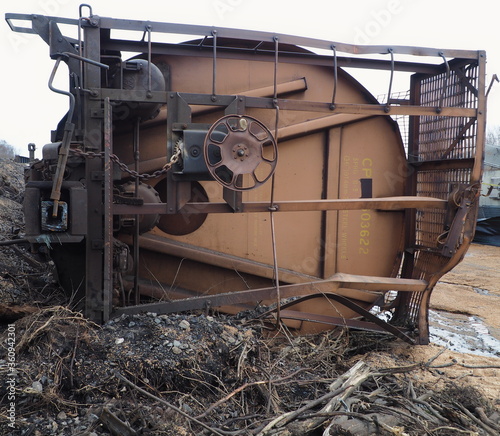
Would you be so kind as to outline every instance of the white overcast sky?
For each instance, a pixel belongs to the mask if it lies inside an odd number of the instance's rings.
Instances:
[[[500,76],[500,18],[497,0],[372,0],[310,0],[304,1],[282,0],[95,0],[90,2],[94,14],[109,17],[191,24],[199,24],[276,32],[348,43],[363,43],[379,45],[403,45],[459,49],[487,50],[487,85],[495,73]],[[19,154],[27,155],[27,143],[34,142],[39,150],[50,141],[50,132],[67,110],[67,98],[48,91],[47,83],[54,62],[48,57],[48,46],[36,35],[22,35],[11,32],[7,24],[2,20],[0,42],[2,62],[0,69],[0,83],[2,110],[0,120],[0,138],[14,146]],[[50,15],[77,18],[80,1],[68,0],[29,0],[15,1],[2,0],[0,7],[2,17],[8,12]],[[500,125],[500,84],[496,84],[490,94],[488,108],[488,123],[490,127]],[[381,77],[379,83],[365,85],[375,93],[383,93],[387,86],[385,77]],[[65,66],[61,67],[61,76],[65,84]],[[406,91],[393,86],[393,91]]]

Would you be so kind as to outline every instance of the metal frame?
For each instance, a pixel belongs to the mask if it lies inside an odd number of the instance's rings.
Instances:
[[[472,238],[474,230],[474,209],[477,205],[477,197],[473,188],[481,179],[486,108],[485,85],[485,55],[484,51],[456,50],[398,46],[360,46],[272,33],[200,26],[106,18],[95,15],[83,16],[81,7],[79,20],[23,14],[7,14],[5,18],[13,31],[38,34],[49,44],[52,59],[66,60],[73,78],[71,90],[83,103],[75,117],[78,122],[73,141],[85,153],[102,154],[104,159],[88,159],[85,168],[87,207],[85,314],[94,321],[103,322],[115,314],[145,311],[168,312],[254,301],[265,295],[273,295],[273,289],[260,289],[207,297],[195,297],[174,302],[112,308],[113,276],[113,215],[193,213],[278,212],[375,209],[387,211],[404,210],[406,218],[405,252],[400,278],[391,278],[335,276],[328,281],[281,286],[280,297],[308,295],[327,285],[322,292],[344,304],[350,305],[370,322],[315,318],[319,322],[388,331],[409,342],[415,341],[403,332],[410,317],[419,326],[417,343],[426,343],[428,339],[427,311],[431,292],[439,277],[461,260]],[[168,202],[140,205],[112,204],[113,176],[112,103],[117,101],[160,103],[167,106],[167,162],[174,156],[173,143],[174,131],[181,125],[191,123],[191,106],[199,106],[201,110],[224,107],[227,113],[244,113],[247,108],[316,112],[320,116],[299,126],[283,127],[276,132],[279,141],[298,137],[340,124],[377,116],[408,116],[410,120],[408,163],[413,171],[408,180],[406,196],[400,197],[305,201],[243,202],[241,195],[225,190],[224,203],[190,203],[182,183],[168,172]],[[337,79],[337,67],[385,70],[390,72],[388,88],[392,89],[392,78],[395,71],[416,73],[412,77],[410,101],[395,106],[388,95],[387,103],[349,104],[335,102],[336,82],[332,103],[295,100],[279,97],[280,93],[308,86],[300,80],[290,84],[276,84],[261,93],[268,96],[216,94],[217,59],[251,59],[273,63],[298,63],[335,67],[335,83]],[[170,91],[160,92],[149,89],[143,92],[101,88],[101,51],[132,51],[146,54],[150,61],[152,53],[184,55],[213,59],[213,85],[211,93],[197,94]],[[447,242],[440,256],[444,259],[442,267],[432,274],[424,274],[415,270],[419,250],[429,250],[418,246],[415,229],[419,211],[450,211],[449,198],[422,195],[418,192],[419,174],[441,170],[450,171],[469,167],[471,180],[461,189],[462,201],[457,207]],[[361,307],[341,296],[332,294],[332,282],[335,287],[357,287],[368,292],[396,289],[400,292],[395,319],[400,328],[374,319]],[[439,159],[419,159],[420,123],[424,117],[469,119]],[[450,72],[469,65],[477,65],[478,71],[475,84],[463,78],[465,85],[477,99],[459,107],[445,104]],[[426,105],[421,102],[422,79],[442,74],[446,76],[436,105]],[[464,159],[450,156],[472,126],[475,130],[475,155]],[[155,33],[198,35],[201,41],[177,44],[151,42]],[[143,41],[111,39],[111,30],[143,31]],[[57,24],[71,24],[79,27],[79,40],[64,37],[58,30]],[[318,55],[294,46],[332,51],[330,56]],[[411,55],[424,61],[394,61],[394,55]],[[232,39],[245,40],[247,45],[238,48],[226,43]],[[29,28],[12,24],[16,19],[32,24]],[[131,242],[138,251],[139,239],[136,234]],[[212,253],[210,262],[220,262],[218,256]],[[292,316],[289,311],[282,311],[281,316]],[[374,55],[370,60],[357,55]],[[303,315],[304,319],[314,319],[314,315]],[[139,292],[136,272],[135,290]],[[139,157],[139,143],[135,154]]]

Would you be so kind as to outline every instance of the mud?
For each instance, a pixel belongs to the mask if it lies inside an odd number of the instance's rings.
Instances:
[[[500,357],[500,247],[472,244],[463,261],[453,270],[444,276],[434,289],[430,302],[431,308],[430,316],[431,332],[431,341],[441,345],[446,345],[456,351]]]

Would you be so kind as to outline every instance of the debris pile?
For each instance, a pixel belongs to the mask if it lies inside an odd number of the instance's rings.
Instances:
[[[499,359],[461,355],[436,346],[411,347],[387,336],[372,333],[338,330],[305,337],[294,337],[284,328],[273,330],[261,324],[250,312],[234,317],[215,312],[165,315],[151,313],[119,316],[100,327],[71,309],[57,290],[50,266],[32,258],[27,247],[0,247],[0,262],[3,268],[0,302],[5,307],[33,307],[8,318],[2,315],[0,366],[1,387],[0,433],[12,435],[86,435],[176,435],[325,435],[500,435],[500,405],[497,390],[488,390],[488,383],[500,375]],[[5,218],[3,240],[22,236],[19,189],[10,203],[0,194],[0,206],[6,203],[9,210],[0,210]],[[424,360],[419,351],[426,350]]]
[[[28,313],[33,313],[40,306],[50,305],[64,302],[64,296],[57,285],[53,272],[53,264],[31,254],[28,242],[23,243],[23,222],[22,203],[24,195],[24,166],[9,159],[0,158],[0,320],[4,323],[10,322]]]
[[[466,431],[495,436],[500,430],[499,405],[483,395],[480,389],[459,380],[445,379],[442,368],[452,365],[435,362],[446,349],[442,349],[426,362],[407,362],[391,350],[391,340],[365,333],[329,332],[310,337],[289,337],[285,331],[263,335],[261,327],[248,319],[200,314],[163,316],[154,314],[124,315],[99,327],[79,314],[60,305],[43,309],[16,322],[16,431],[8,434],[63,435],[196,435],[200,434],[233,435],[382,435],[461,434]],[[6,371],[7,355],[1,356],[2,371]],[[2,386],[2,399],[8,395],[8,386]],[[0,426],[3,432],[9,431],[5,420]],[[430,383],[423,382],[430,377],[435,380]]]

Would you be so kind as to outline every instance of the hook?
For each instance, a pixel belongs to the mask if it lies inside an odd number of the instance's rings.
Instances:
[[[89,4],[81,4],[79,7],[78,33],[78,48],[79,56],[83,58],[83,53],[82,34],[81,36],[82,30],[83,8],[86,7],[89,9],[89,14],[90,18],[93,15],[92,8]],[[84,63],[80,62],[80,78],[84,77],[83,76],[83,64]]]
[[[83,18],[83,16],[82,11],[84,7],[86,7],[88,8],[90,13],[89,12],[89,17],[92,17],[93,15],[93,13],[91,5],[87,4],[81,4],[79,7],[79,18]]]
[[[212,101],[216,101],[216,73],[217,65],[216,61],[217,51],[217,30],[215,29],[211,31],[213,38],[213,72],[212,93]]]
[[[494,73],[490,82],[490,84],[486,93],[485,96],[487,98],[492,87],[495,81],[498,82],[500,82],[500,81],[497,75],[495,74]]]
[[[333,50],[334,70],[334,86],[331,105],[330,104],[330,109],[333,110],[335,109],[336,94],[337,92],[338,79],[337,56],[336,47],[333,43],[330,48]]]
[[[147,93],[148,97],[152,95],[152,27],[149,23],[146,27],[146,31],[148,35],[148,91]]]
[[[394,52],[392,48],[389,48],[388,51],[391,57],[391,71],[390,76],[389,87],[387,97],[387,101],[384,110],[386,113],[390,112],[390,102],[392,91],[392,89],[394,74],[395,65],[394,60]]]
[[[275,35],[273,38],[275,45],[275,50],[274,71],[274,103],[276,106],[277,102],[277,78],[278,60],[278,56],[279,38]]]
[[[53,82],[58,68],[62,59],[62,56],[59,56],[57,59],[49,79],[48,86],[50,90],[56,93],[68,96],[70,100],[70,105],[67,118],[67,122],[71,122],[73,116],[75,105],[75,97],[71,92],[58,89],[53,86]]]
[[[443,52],[439,52],[439,56],[441,56],[444,61],[446,68],[446,75],[442,91],[439,100],[439,104],[437,109],[436,110],[437,113],[440,113],[442,109],[444,98],[445,93],[447,88],[450,75],[450,67],[448,62],[446,58],[445,57]]]
[[[58,89],[53,86],[53,81],[58,68],[63,57],[59,55],[49,79],[48,85],[50,90],[57,93],[68,96],[70,100],[70,105],[65,124],[63,138],[59,150],[58,161],[56,170],[53,181],[52,189],[50,197],[53,201],[53,209],[52,216],[56,217],[59,210],[59,203],[61,194],[61,190],[70,144],[75,126],[72,122],[72,120],[75,108],[75,97],[71,92]]]

